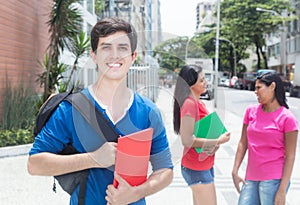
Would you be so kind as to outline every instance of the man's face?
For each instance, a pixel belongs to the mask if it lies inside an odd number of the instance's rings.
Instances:
[[[120,80],[127,76],[126,75],[130,67],[134,61],[136,57],[136,51],[132,56],[131,49],[130,40],[125,32],[120,31],[106,37],[100,37],[99,39],[98,46],[96,54],[92,53],[93,60],[98,66],[98,71],[103,77],[108,78],[112,80]]]

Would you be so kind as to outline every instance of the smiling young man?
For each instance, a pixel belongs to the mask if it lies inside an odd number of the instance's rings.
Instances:
[[[150,160],[153,170],[146,182],[138,186],[131,186],[118,175],[114,173],[113,165],[115,165],[116,143],[99,140],[91,126],[84,121],[72,107],[70,103],[63,101],[36,138],[30,153],[28,161],[28,170],[30,174],[54,176],[86,169],[90,169],[85,197],[85,204],[92,205],[121,205],[132,204],[139,205],[146,204],[145,197],[155,193],[167,186],[172,180],[173,175],[171,155],[166,135],[166,131],[159,111],[153,102],[128,88],[126,83],[128,71],[136,58],[137,34],[133,26],[120,18],[107,18],[99,21],[92,30],[91,35],[92,50],[91,55],[98,68],[98,80],[82,91],[94,104],[96,108],[102,112],[121,137],[122,136],[151,127],[153,131]],[[81,153],[64,156],[57,154],[70,142]],[[70,204],[78,204],[79,185],[71,195]],[[117,189],[112,185],[114,176],[119,183]]]

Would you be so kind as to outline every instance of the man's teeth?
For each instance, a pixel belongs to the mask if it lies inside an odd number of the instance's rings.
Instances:
[[[107,64],[111,67],[120,67],[121,65],[122,64],[118,64],[114,63],[116,64]]]

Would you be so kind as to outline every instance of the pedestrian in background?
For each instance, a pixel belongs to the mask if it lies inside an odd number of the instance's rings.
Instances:
[[[181,162],[181,169],[182,175],[189,187],[191,188],[193,196],[193,204],[198,205],[202,204],[209,205],[213,205],[217,204],[216,193],[214,182],[214,154],[220,145],[230,140],[230,133],[228,132],[220,136],[219,139],[210,139],[196,138],[194,135],[194,123],[209,114],[205,104],[200,99],[200,95],[206,91],[207,82],[201,67],[194,65],[186,65],[180,70],[175,89],[174,94],[173,123],[175,133],[180,135],[182,143],[184,147],[184,151]],[[195,148],[201,148],[205,151],[198,154],[195,150]]]
[[[255,92],[259,104],[249,106],[246,110],[244,117],[243,126],[240,140],[237,149],[232,174],[234,184],[240,195],[238,205],[256,205],[260,204],[265,205],[284,205],[286,200],[286,194],[289,188],[295,158],[298,130],[297,120],[288,108],[284,87],[281,79],[276,73],[267,73],[260,76],[258,76],[255,85]],[[237,174],[243,159],[248,149],[248,159],[245,180]],[[241,181],[243,185],[241,190],[240,187]]]
[[[91,55],[98,68],[98,78],[96,82],[81,91],[106,118],[116,130],[121,137],[151,127],[153,128],[153,134],[150,160],[154,171],[148,178],[146,182],[138,186],[131,186],[110,168],[115,164],[116,148],[117,144],[113,142],[103,142],[101,146],[95,147],[91,126],[78,122],[74,118],[72,105],[66,101],[62,102],[38,135],[29,154],[28,165],[29,174],[53,176],[89,169],[85,198],[85,205],[125,205],[129,204],[146,205],[145,197],[159,191],[171,183],[173,175],[171,155],[164,125],[159,110],[153,102],[133,91],[127,87],[127,73],[137,57],[137,34],[133,26],[124,20],[117,18],[106,18],[99,21],[93,28],[91,32]],[[71,142],[79,154],[63,155],[57,154]],[[79,187],[77,186],[70,199],[70,204],[78,204]],[[114,176],[119,183],[117,189],[113,185]]]

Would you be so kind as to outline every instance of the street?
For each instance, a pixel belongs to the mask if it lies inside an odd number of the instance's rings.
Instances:
[[[257,102],[256,96],[254,92],[255,91],[240,90],[231,88],[223,87],[218,87],[218,100],[217,98],[218,105],[217,107],[221,108],[236,114],[240,117],[243,117],[244,112],[247,106],[251,104],[256,104]],[[290,108],[290,109],[299,121],[300,119],[300,98],[291,97],[287,97],[287,102]],[[286,96],[289,96],[288,92]]]

